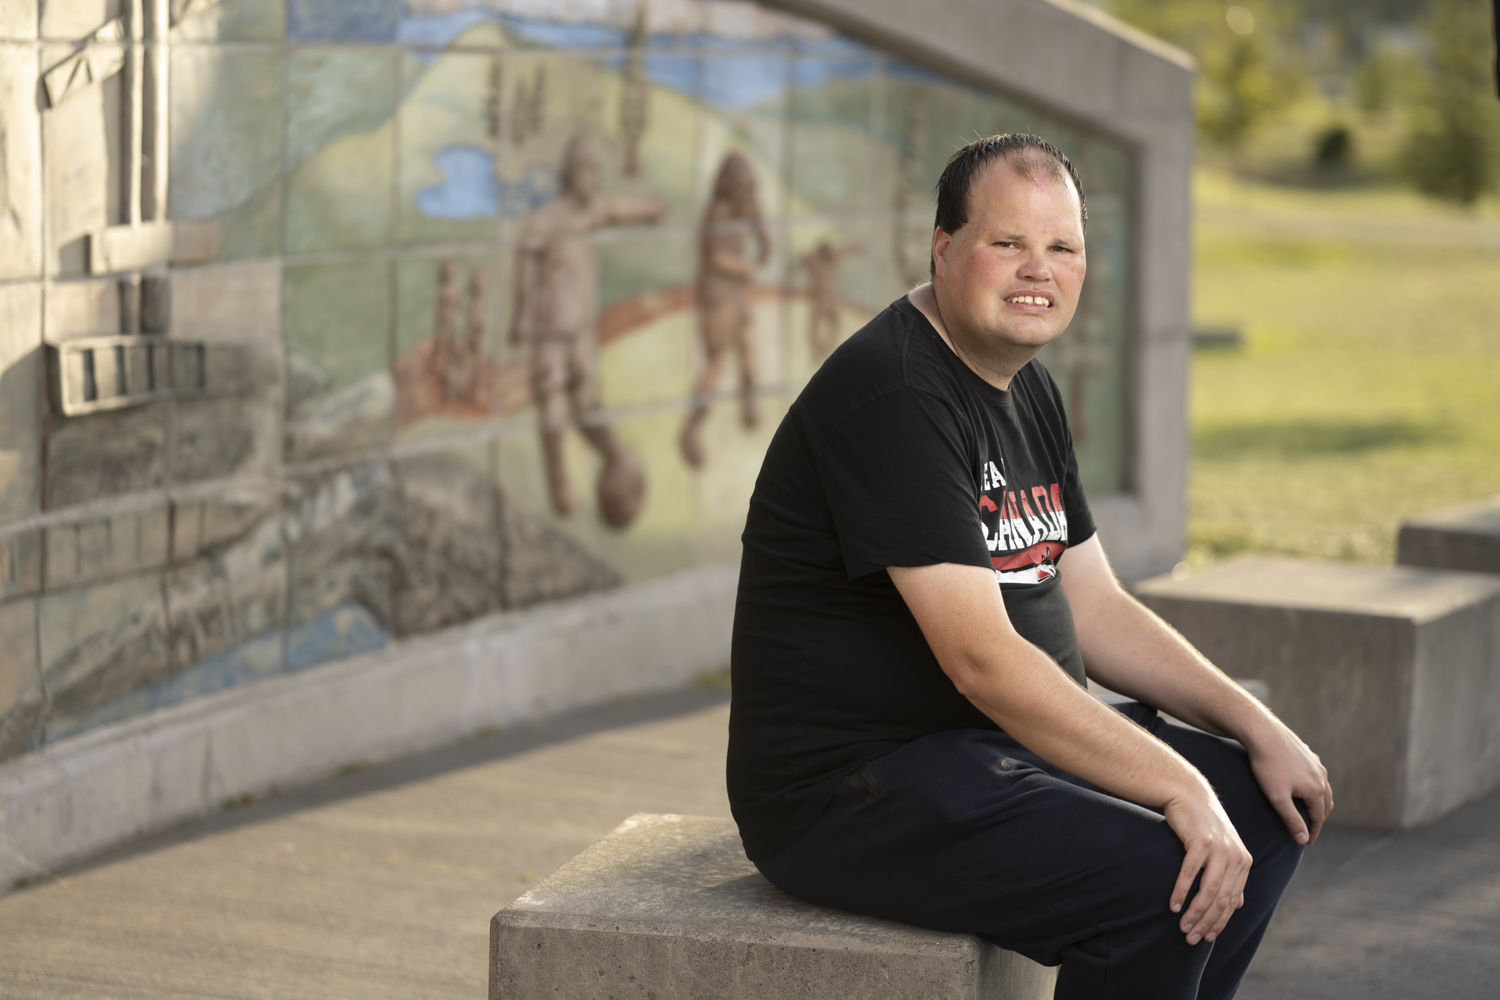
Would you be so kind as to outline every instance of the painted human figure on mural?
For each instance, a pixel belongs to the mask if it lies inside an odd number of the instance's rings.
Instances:
[[[644,473],[636,456],[617,441],[611,427],[599,417],[602,404],[597,387],[598,327],[596,251],[590,235],[607,226],[660,222],[669,208],[664,198],[637,198],[603,192],[604,156],[598,139],[581,132],[568,143],[562,167],[563,193],[526,217],[520,241],[511,342],[530,347],[533,396],[538,414],[545,471],[553,509],[562,517],[571,514],[577,502],[564,465],[563,438],[571,407],[573,421],[603,461],[597,486],[600,515],[614,528],[627,526],[639,512],[645,489]]]
[[[458,316],[464,304],[452,260],[443,259],[439,267],[439,287],[433,346],[428,358],[429,374],[441,388],[441,398],[446,403],[478,404],[480,389],[479,379],[482,360],[485,319],[485,278],[482,270],[475,270],[470,281],[464,335],[460,339],[457,329]]]
[[[864,246],[858,242],[838,246],[824,238],[808,253],[799,258],[798,265],[809,274],[809,313],[808,336],[810,350],[815,361],[823,361],[839,343],[839,302],[837,286],[838,269],[843,260],[861,251]]]
[[[745,155],[733,151],[725,157],[718,172],[710,202],[703,214],[699,245],[699,270],[696,290],[699,331],[704,350],[704,362],[696,383],[694,403],[680,435],[680,448],[685,459],[692,467],[701,467],[705,459],[700,436],[701,425],[707,414],[709,394],[716,388],[727,351],[734,351],[739,365],[742,424],[753,428],[759,420],[755,396],[757,381],[752,339],[750,292],[756,269],[768,259],[770,246],[758,201],[754,171]],[[749,245],[752,236],[758,247],[752,258]]]

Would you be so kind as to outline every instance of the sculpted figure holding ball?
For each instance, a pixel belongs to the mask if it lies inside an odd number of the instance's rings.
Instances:
[[[604,154],[597,138],[582,132],[569,141],[564,157],[562,194],[530,213],[525,221],[518,254],[514,317],[510,333],[511,343],[530,346],[533,395],[539,420],[543,458],[552,507],[559,516],[569,516],[577,504],[564,462],[563,436],[570,416],[602,461],[597,487],[600,514],[611,527],[623,528],[633,521],[643,502],[646,478],[638,458],[617,440],[610,425],[601,419],[597,375],[598,350],[597,257],[592,234],[605,227],[660,222],[669,208],[662,197],[643,199],[603,192]]]

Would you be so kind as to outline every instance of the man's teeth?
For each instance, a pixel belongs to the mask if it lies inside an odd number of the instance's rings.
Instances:
[[[1046,306],[1050,306],[1050,302],[1046,297],[1038,296],[1021,295],[1008,297],[1006,301],[1017,304],[1029,304]]]

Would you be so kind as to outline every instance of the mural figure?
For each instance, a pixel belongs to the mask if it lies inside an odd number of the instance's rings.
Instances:
[[[901,156],[893,205],[893,238],[896,260],[903,281],[910,289],[929,280],[932,204],[925,172],[924,156],[928,141],[928,122],[926,108],[920,96],[913,94],[906,119],[906,144]]]
[[[511,137],[513,145],[519,146],[529,138],[541,132],[545,124],[545,113],[547,82],[545,65],[537,65],[530,87],[524,80],[517,81],[511,114]]]
[[[693,404],[682,430],[679,443],[684,459],[696,469],[706,461],[699,432],[708,412],[709,396],[717,386],[726,351],[734,351],[739,364],[742,425],[753,428],[759,420],[755,397],[756,373],[751,332],[751,287],[757,267],[768,260],[770,245],[758,201],[754,171],[745,155],[733,151],[725,157],[718,172],[711,200],[703,214],[699,244],[699,270],[696,292],[700,335],[706,356],[696,384]],[[752,235],[759,248],[752,259],[748,242]]]
[[[480,405],[480,372],[483,359],[483,338],[485,322],[485,278],[482,270],[475,270],[470,282],[465,335],[459,339],[456,329],[458,314],[463,305],[463,297],[458,289],[452,261],[445,258],[440,264],[436,322],[432,349],[427,361],[431,377],[441,386],[441,397],[445,403]]]
[[[563,191],[557,198],[529,213],[524,223],[518,257],[515,305],[510,341],[530,347],[533,396],[537,410],[548,486],[553,508],[561,516],[568,516],[577,504],[564,466],[563,437],[570,405],[579,430],[599,454],[603,464],[597,486],[600,514],[611,527],[624,528],[638,515],[645,489],[644,471],[635,455],[616,440],[611,427],[600,418],[601,402],[597,386],[598,326],[596,253],[590,235],[605,226],[660,222],[669,208],[664,198],[640,199],[601,191],[605,156],[598,140],[583,132],[568,142],[563,165]]]
[[[799,258],[798,265],[809,273],[809,312],[808,341],[814,361],[822,362],[839,343],[839,301],[837,287],[838,267],[844,259],[862,251],[863,246],[860,242],[837,246],[824,238],[808,253]]]
[[[649,88],[645,71],[645,52],[647,41],[646,8],[643,2],[637,9],[628,41],[628,52],[623,70],[619,111],[619,126],[624,143],[623,174],[628,177],[634,177],[639,171],[639,146],[649,120]]]
[[[502,135],[503,101],[503,88],[504,76],[501,58],[497,54],[491,58],[487,81],[487,93],[485,105],[486,135],[490,140],[498,142]]]

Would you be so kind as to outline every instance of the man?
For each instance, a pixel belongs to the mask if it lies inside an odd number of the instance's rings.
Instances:
[[[1056,997],[1227,998],[1234,994],[1305,844],[1313,842],[1333,803],[1324,768],[1298,737],[1118,586],[1094,531],[1056,386],[1033,357],[1069,326],[1086,271],[1084,195],[1076,171],[1060,151],[1035,136],[1004,135],[973,142],[953,155],[939,182],[931,281],[896,302],[832,354],[790,410],[769,448],[747,518],[732,656],[729,795],[748,855],[775,885],[806,900],[934,928],[968,932],[1060,968]],[[1086,693],[1084,672],[1133,700],[1113,708]],[[1206,732],[1164,723],[1157,707]]]
[[[533,393],[539,416],[541,442],[549,492],[555,513],[566,518],[577,504],[564,462],[563,439],[570,403],[581,432],[604,460],[597,487],[600,514],[612,527],[625,528],[638,513],[645,492],[644,475],[636,456],[616,439],[610,426],[598,417],[602,405],[597,388],[597,262],[592,233],[608,226],[661,222],[669,208],[663,198],[640,199],[603,191],[604,153],[597,138],[581,132],[569,140],[562,168],[563,192],[528,215],[524,223],[517,258],[516,296],[510,339],[514,345],[530,345]]]

